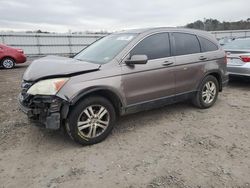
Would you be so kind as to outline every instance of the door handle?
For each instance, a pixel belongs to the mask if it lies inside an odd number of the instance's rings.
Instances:
[[[173,62],[167,61],[166,61],[161,64],[164,66],[168,66],[173,64]]]
[[[201,56],[200,55],[199,60],[207,60],[207,57],[203,56]]]

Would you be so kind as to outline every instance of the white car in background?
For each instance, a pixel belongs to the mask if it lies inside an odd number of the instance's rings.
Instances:
[[[224,45],[223,47],[224,49],[227,53],[227,70],[230,76],[245,76],[250,77],[250,38],[238,38],[240,39],[236,39],[233,41]]]

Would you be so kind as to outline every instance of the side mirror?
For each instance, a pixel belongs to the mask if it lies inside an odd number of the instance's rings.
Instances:
[[[146,64],[148,60],[148,59],[147,55],[134,55],[129,59],[124,62],[128,65],[141,64]]]

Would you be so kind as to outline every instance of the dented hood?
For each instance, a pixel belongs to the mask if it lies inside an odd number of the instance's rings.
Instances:
[[[101,66],[98,64],[91,63],[70,58],[57,56],[46,56],[48,57],[41,58],[34,61],[31,64],[27,69],[24,74],[23,79],[27,81],[34,81],[47,78],[57,77],[62,76],[62,77],[76,75],[78,74],[90,72],[98,70]]]

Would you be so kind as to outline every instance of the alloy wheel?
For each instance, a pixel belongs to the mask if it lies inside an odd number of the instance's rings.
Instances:
[[[10,59],[6,59],[4,60],[3,60],[2,64],[4,68],[9,69],[13,68],[14,66],[14,61]]]
[[[86,107],[80,115],[77,122],[77,126],[78,130],[84,137],[89,138],[93,138],[97,137],[103,133],[107,128],[109,124],[110,119],[110,115],[108,111],[104,106],[100,105],[93,105]]]
[[[214,82],[212,81],[208,81],[204,86],[202,90],[202,98],[204,102],[204,103],[208,104],[212,103],[216,96],[216,86]]]

